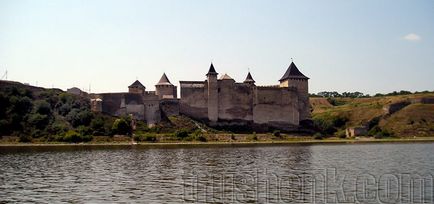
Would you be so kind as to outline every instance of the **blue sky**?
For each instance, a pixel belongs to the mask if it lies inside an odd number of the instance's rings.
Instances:
[[[154,85],[165,71],[173,83],[178,84],[178,80],[204,80],[211,60],[220,74],[227,73],[237,81],[244,80],[249,68],[258,85],[276,85],[290,63],[292,58],[302,72],[310,78],[310,92],[329,91],[360,91],[365,93],[390,92],[396,90],[434,90],[434,1],[384,0],[292,1],[221,0],[217,1],[199,0],[110,1],[106,0],[40,0],[36,1],[0,0],[0,70],[1,76],[8,69],[8,79],[46,87],[58,87],[64,89],[74,86],[87,89],[90,83],[93,92],[109,92],[126,91],[128,86],[137,78],[150,90],[154,90]]]

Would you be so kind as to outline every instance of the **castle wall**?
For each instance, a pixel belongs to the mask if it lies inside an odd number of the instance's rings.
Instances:
[[[177,99],[164,99],[160,101],[160,107],[162,114],[163,115],[167,117],[174,116],[180,115],[178,114],[180,113],[179,100]]]
[[[181,96],[180,103],[180,114],[184,114],[196,119],[208,120],[208,104],[207,100],[208,90],[206,82],[185,82],[181,81],[180,84],[181,88],[180,92]]]
[[[111,115],[116,116],[121,116],[132,115],[134,119],[140,120],[144,120],[150,125],[157,123],[161,120],[159,105],[159,101],[158,96],[152,93],[145,92],[144,94],[130,93],[110,93],[94,94],[90,95],[90,98],[95,99],[101,99],[101,112]]]
[[[253,119],[254,123],[259,124],[271,124],[284,125],[288,124],[297,125],[299,124],[298,99],[297,93],[295,89],[288,88],[270,87],[257,87],[256,89],[254,105],[253,110]]]
[[[252,113],[253,105],[253,86],[247,85],[249,84],[236,83],[232,80],[219,80],[218,98],[218,120],[237,120],[252,121],[253,111]]]

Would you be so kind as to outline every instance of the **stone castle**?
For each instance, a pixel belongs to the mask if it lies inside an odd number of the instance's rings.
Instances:
[[[154,125],[169,116],[184,115],[206,123],[211,126],[235,126],[275,128],[283,130],[295,130],[305,121],[310,121],[310,109],[308,91],[308,78],[300,72],[296,65],[292,62],[280,80],[278,85],[266,86],[257,86],[249,71],[244,82],[239,83],[226,74],[218,78],[218,74],[212,62],[204,81],[180,81],[180,98],[177,97],[177,87],[171,83],[165,73],[155,86],[155,91],[149,91],[137,80],[128,87],[129,91],[124,93],[111,93],[89,94],[92,111],[103,112],[114,116],[131,115],[136,119],[145,121],[150,126]]]

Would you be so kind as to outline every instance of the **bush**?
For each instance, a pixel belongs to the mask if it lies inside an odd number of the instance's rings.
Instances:
[[[322,135],[324,134],[322,134],[318,132],[319,133],[316,133],[313,135],[314,139],[318,140],[322,140],[324,136]]]
[[[257,141],[258,139],[257,134],[256,136],[256,132],[253,132],[253,133],[250,137],[251,140]]]
[[[368,131],[368,135],[371,136],[375,136],[382,131],[380,127],[379,126],[375,126],[373,127]]]
[[[92,136],[88,135],[82,135],[79,133],[73,130],[69,130],[68,133],[67,131],[63,137],[61,137],[61,141],[65,142],[74,143],[84,142],[88,142],[92,140]]]
[[[92,119],[93,115],[89,110],[86,110],[72,109],[66,116],[67,121],[70,122],[73,127],[77,127],[81,125],[85,125],[85,126],[89,125]]]
[[[383,130],[381,131],[377,133],[376,132],[375,138],[379,139],[381,138],[388,137],[392,137],[393,135],[393,133],[386,130]]]
[[[327,114],[319,116],[313,118],[314,125],[317,130],[325,134],[332,134],[338,130],[336,129],[343,127],[346,123],[348,121],[348,117],[347,117],[343,115],[334,115]]]
[[[340,130],[336,132],[335,131],[334,135],[339,138],[343,139],[346,138],[346,131],[344,130]]]
[[[19,138],[18,142],[25,143],[29,143],[33,140],[32,139],[30,136],[26,135],[20,135]]]
[[[35,112],[43,115],[50,115],[52,113],[51,106],[47,101],[43,100],[38,100],[34,102],[35,106]]]
[[[132,128],[129,122],[124,118],[120,118],[115,120],[112,126],[112,132],[115,134],[126,135],[130,135],[132,131]]]
[[[93,119],[90,124],[90,128],[92,132],[92,135],[105,135],[106,131],[105,130],[105,123],[103,118],[101,117],[97,117]]]
[[[28,122],[29,124],[38,129],[45,129],[49,123],[49,116],[40,114],[41,113],[36,113],[29,115]]]
[[[196,140],[202,142],[206,142],[207,140],[205,136],[204,135],[200,135],[196,137]]]
[[[273,133],[273,136],[278,137],[282,136],[281,135],[280,131],[279,130],[275,130]]]
[[[142,134],[136,135],[133,137],[135,141],[142,142],[144,141],[149,142],[155,142],[157,141],[157,137],[153,134],[146,133],[148,134]]]
[[[180,139],[184,139],[188,137],[188,131],[184,130],[186,129],[180,129],[182,130],[177,130],[175,133],[175,137],[179,138]]]

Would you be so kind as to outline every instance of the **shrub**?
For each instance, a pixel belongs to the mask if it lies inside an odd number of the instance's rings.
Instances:
[[[231,140],[236,140],[236,138],[234,134],[231,134]]]
[[[40,129],[45,129],[45,127],[49,124],[50,118],[49,120],[49,116],[38,113],[34,113],[34,114],[29,115],[28,119],[28,123],[35,127],[35,128]]]
[[[278,137],[282,136],[281,135],[280,131],[279,130],[275,130],[273,133],[273,136]]]
[[[371,129],[375,127],[376,125],[377,127],[380,121],[381,117],[382,116],[377,116],[379,117],[375,117],[368,122],[368,128]]]
[[[47,101],[43,100],[38,100],[34,103],[35,108],[35,112],[43,115],[47,115],[51,114],[52,110],[51,111],[51,106]]]
[[[105,123],[103,118],[101,117],[97,117],[93,119],[90,124],[90,128],[92,132],[92,135],[105,135],[106,131],[105,130]]]
[[[112,131],[114,134],[127,135],[131,134],[132,129],[130,124],[126,119],[122,118],[115,120],[112,126]]]
[[[204,135],[201,135],[197,136],[196,140],[202,142],[206,142],[207,140],[205,136]]]
[[[157,141],[157,137],[153,134],[146,133],[148,134],[142,134],[136,135],[133,137],[135,141],[144,142],[142,141],[151,142],[155,142]]]
[[[82,126],[77,127],[77,130],[80,135],[91,135],[91,133],[92,133],[90,128],[86,126],[80,125]]]
[[[7,120],[6,119],[2,119],[1,121],[0,119],[0,135],[5,135],[10,133],[10,131],[8,127],[9,127],[9,124]]]
[[[25,143],[29,143],[33,140],[32,139],[30,136],[26,135],[20,135],[18,141],[18,142]]]
[[[69,104],[62,104],[58,109],[59,114],[63,116],[66,116],[71,110],[71,105]]]
[[[339,138],[344,139],[342,138],[346,138],[346,131],[344,130],[340,130],[336,132],[335,131],[334,135]]]
[[[327,114],[319,116],[313,118],[314,125],[317,130],[325,134],[332,134],[337,131],[337,129],[345,125],[348,120],[348,117],[343,115],[336,115]]]
[[[68,133],[67,131],[63,137],[61,137],[61,141],[65,142],[76,143],[83,142],[87,142],[92,140],[92,136],[88,135],[84,135],[84,136],[77,132],[73,130],[69,130]]]
[[[316,133],[313,135],[314,139],[319,140],[323,139],[323,134],[322,134],[318,132],[319,133]]]
[[[92,119],[93,115],[89,110],[86,110],[72,109],[66,116],[67,121],[70,122],[73,127],[77,127],[81,125],[85,125],[85,126],[89,125]]]
[[[256,132],[252,132],[254,133],[250,136],[251,138],[249,139],[256,141],[258,140],[258,138],[256,134]]]
[[[187,131],[184,129],[179,129],[181,130],[177,130],[175,133],[175,137],[180,138],[178,139],[183,139],[188,137],[188,131]]]
[[[57,135],[64,134],[65,132],[69,130],[68,124],[64,121],[56,119],[49,127],[49,132],[52,134]]]
[[[373,127],[368,131],[368,135],[371,136],[375,136],[382,131],[380,127],[379,126],[375,126]]]

